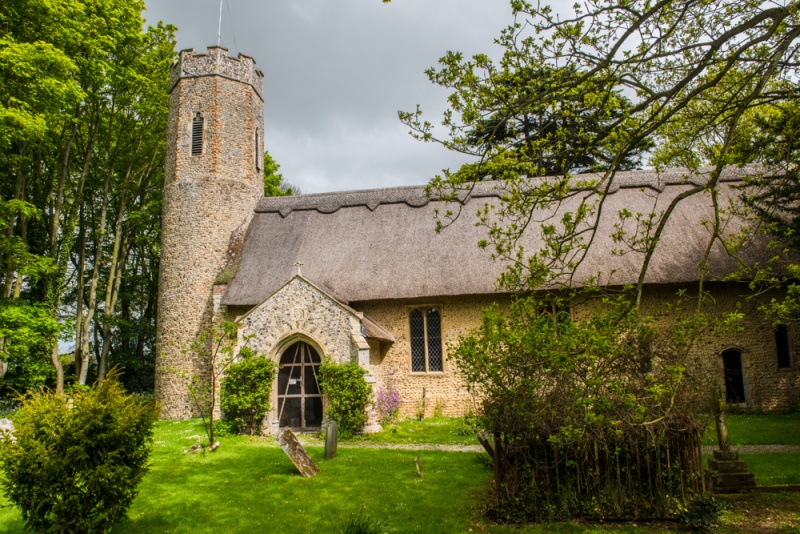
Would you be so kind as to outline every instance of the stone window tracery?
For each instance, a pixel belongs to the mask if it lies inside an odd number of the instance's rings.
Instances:
[[[411,372],[443,372],[443,356],[441,332],[441,311],[435,307],[413,308],[409,314],[409,329],[411,345]]]

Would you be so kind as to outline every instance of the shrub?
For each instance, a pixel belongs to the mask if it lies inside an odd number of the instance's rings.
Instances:
[[[678,514],[678,518],[688,529],[704,531],[716,523],[726,508],[726,503],[717,499],[711,495],[703,493],[698,495],[690,504],[687,509]]]
[[[154,404],[126,394],[119,382],[117,372],[111,371],[105,381],[88,391],[76,391],[67,396],[43,391],[25,397],[14,418],[16,445],[7,440],[0,443],[0,468],[4,474],[2,485],[7,496],[21,511],[23,519],[31,530],[46,532],[104,532],[123,517],[137,494],[137,486],[147,470],[146,464],[152,443],[152,427],[157,415]]]
[[[231,421],[231,431],[239,433],[260,434],[262,422],[265,414],[269,409],[272,387],[275,375],[276,366],[274,362],[262,356],[258,356],[250,349],[246,347],[241,350],[239,355],[241,359],[229,366],[221,383],[221,408],[226,419]]]
[[[337,422],[339,429],[339,435],[343,438],[351,437],[362,430],[366,419],[366,407],[372,397],[372,392],[364,377],[366,371],[355,362],[338,364],[326,359],[320,366],[319,373],[320,385],[328,399],[327,415]]]
[[[381,419],[381,423],[386,424],[390,423],[396,419],[402,402],[400,393],[397,389],[394,378],[394,374],[391,370],[386,372],[383,386],[378,389],[376,403]]]
[[[688,371],[686,365],[698,328],[707,326],[702,316],[678,323],[670,332],[657,331],[625,301],[608,301],[579,323],[547,312],[548,307],[532,298],[516,300],[507,313],[493,307],[484,312],[482,327],[461,340],[450,354],[479,404],[477,426],[493,435],[497,462],[490,513],[504,521],[554,520],[572,517],[615,518],[671,518],[679,511],[676,504],[701,492],[700,438],[703,426],[692,416],[696,401],[703,396],[705,376]]]

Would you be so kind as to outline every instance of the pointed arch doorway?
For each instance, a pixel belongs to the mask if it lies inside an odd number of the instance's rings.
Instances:
[[[278,388],[277,393],[279,426],[298,429],[316,429],[321,426],[323,413],[322,396],[318,378],[318,372],[321,359],[317,351],[307,343],[300,341],[289,346],[283,353],[280,360],[280,368],[278,374]]]

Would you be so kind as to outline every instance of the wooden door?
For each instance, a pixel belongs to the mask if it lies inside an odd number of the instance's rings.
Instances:
[[[278,372],[278,400],[279,426],[299,429],[315,429],[320,427],[322,422],[322,395],[317,376],[319,365],[321,361],[320,357],[316,350],[305,342],[299,342],[290,346],[283,354],[280,360],[280,368]]]

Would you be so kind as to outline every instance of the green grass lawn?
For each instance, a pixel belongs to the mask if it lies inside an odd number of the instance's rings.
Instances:
[[[400,421],[394,424],[386,425],[381,432],[357,436],[353,441],[363,441],[375,443],[398,444],[413,444],[432,443],[446,445],[480,445],[471,427],[462,418],[429,417],[420,422],[414,419],[408,419]]]
[[[274,440],[243,437],[222,438],[223,446],[212,454],[183,454],[202,432],[197,422],[160,422],[157,429],[151,469],[140,486],[140,493],[129,512],[129,521],[117,526],[113,532],[297,532],[335,532],[351,513],[363,512],[385,522],[390,532],[466,532],[477,515],[478,494],[490,479],[491,473],[477,453],[343,449],[333,460],[323,460],[322,448],[312,446],[307,449],[323,471],[311,480],[302,478]],[[19,515],[4,499],[0,499],[0,532],[22,532],[23,524]],[[419,453],[425,475],[421,480],[417,475],[414,458]]]
[[[151,470],[140,486],[140,493],[129,512],[129,520],[114,527],[114,533],[207,532],[338,532],[349,515],[361,511],[383,522],[387,532],[450,532],[545,533],[632,532],[641,530],[644,525],[563,523],[520,527],[488,524],[480,516],[481,496],[492,478],[483,453],[341,448],[336,459],[324,460],[320,446],[308,446],[309,452],[322,468],[321,474],[311,479],[301,478],[274,440],[225,436],[222,447],[214,453],[186,454],[182,452],[203,434],[198,422],[161,422],[157,426]],[[730,497],[736,506],[727,512],[719,533],[738,532],[752,524],[762,529],[790,532],[800,526],[800,493]],[[800,477],[800,459],[797,455],[773,453],[744,456],[761,483],[786,483],[791,476]],[[432,439],[421,436],[439,435],[445,443],[461,439],[458,422],[430,419],[422,423],[399,423],[396,433],[387,428],[384,439],[407,443],[421,443]],[[19,514],[0,493],[0,533],[23,532],[23,525]],[[645,533],[680,532],[680,528],[673,524],[646,524]],[[413,459],[419,453],[426,476],[419,479]],[[742,512],[749,509],[760,511],[756,515]]]
[[[800,445],[800,413],[789,413],[785,414],[754,415],[748,414],[728,414],[726,420],[732,445],[754,445],[767,444]],[[712,420],[704,438],[704,443],[708,445],[715,445],[717,441],[716,431]]]

